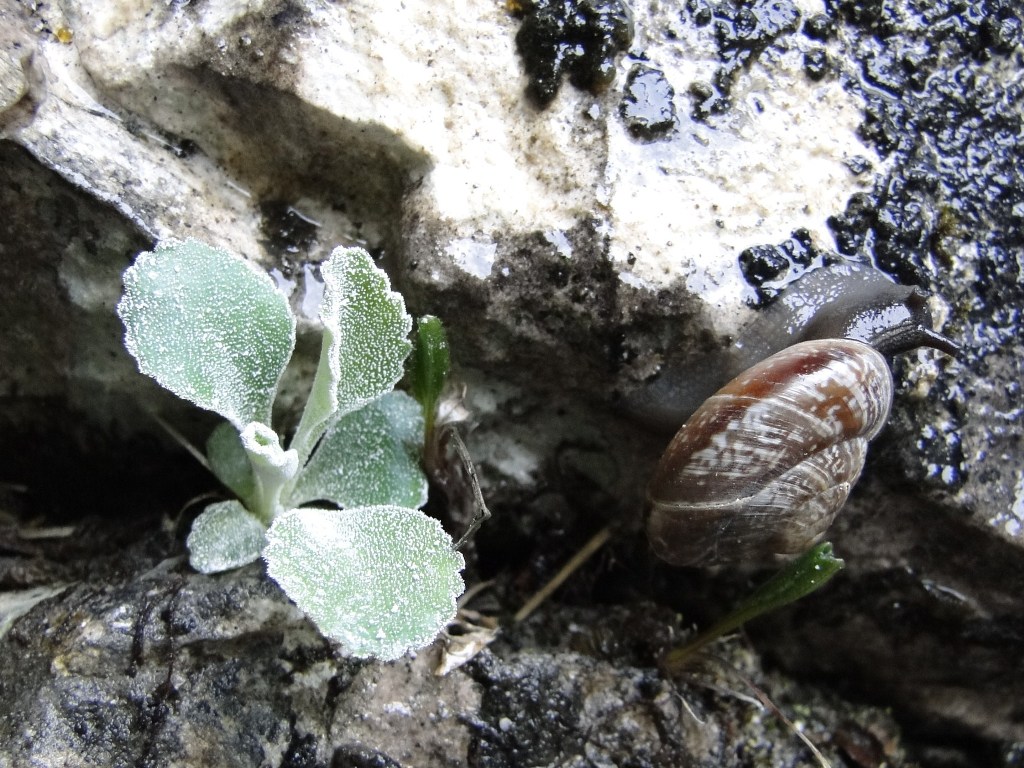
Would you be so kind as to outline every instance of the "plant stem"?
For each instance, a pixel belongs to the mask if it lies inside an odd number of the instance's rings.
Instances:
[[[258,422],[252,422],[241,434],[242,443],[252,467],[255,486],[252,512],[268,527],[283,509],[281,501],[282,493],[298,472],[298,453],[293,449],[283,450],[277,435],[271,428]]]

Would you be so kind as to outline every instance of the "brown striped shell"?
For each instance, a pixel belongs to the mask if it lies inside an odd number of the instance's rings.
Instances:
[[[823,536],[861,473],[868,443],[883,427],[891,406],[893,387],[891,371],[882,355],[867,344],[847,339],[826,339],[797,343],[747,369],[707,400],[679,430],[661,459],[647,490],[651,509],[647,532],[656,554],[673,565],[707,565],[730,562],[764,562],[774,556],[801,553]]]

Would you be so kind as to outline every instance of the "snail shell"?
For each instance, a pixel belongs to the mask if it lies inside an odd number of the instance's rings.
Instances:
[[[677,433],[661,459],[647,490],[651,509],[647,532],[656,554],[673,565],[708,565],[739,560],[755,562],[806,550],[823,536],[862,471],[868,442],[883,428],[891,406],[894,383],[884,356],[867,344],[849,339],[821,339],[798,343],[773,355],[743,372],[701,405]]]

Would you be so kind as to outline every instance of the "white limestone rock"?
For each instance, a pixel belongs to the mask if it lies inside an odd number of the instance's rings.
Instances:
[[[871,178],[853,176],[844,161],[871,152],[854,136],[859,106],[834,78],[816,85],[801,72],[801,36],[791,35],[737,75],[730,112],[702,123],[690,119],[689,82],[709,79],[718,65],[712,28],[681,23],[676,8],[656,3],[635,8],[637,37],[618,65],[618,84],[599,96],[564,85],[551,107],[539,111],[524,96],[525,79],[514,41],[518,22],[502,6],[480,0],[455,7],[420,2],[398,9],[367,1],[335,5],[262,2],[204,5],[72,2],[10,13],[22,38],[34,45],[20,99],[33,103],[31,118],[8,125],[3,135],[92,197],[113,207],[139,233],[150,240],[191,235],[293,273],[304,260],[321,260],[337,243],[359,243],[384,254],[414,311],[439,313],[450,326],[462,364],[489,370],[531,393],[602,400],[657,373],[669,355],[711,365],[753,315],[746,302],[753,296],[736,265],[737,253],[749,245],[779,241],[801,226],[828,247],[825,218]],[[674,89],[678,127],[662,141],[642,142],[631,137],[619,115],[620,85],[631,64],[640,60],[660,69]],[[310,233],[301,243],[278,247],[274,240],[282,210],[302,221]],[[74,278],[85,265],[63,270],[72,303],[83,300]]]

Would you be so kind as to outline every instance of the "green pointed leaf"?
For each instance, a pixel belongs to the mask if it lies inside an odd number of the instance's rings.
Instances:
[[[445,384],[450,368],[450,353],[444,328],[439,318],[427,315],[418,319],[415,333],[413,351],[410,362],[410,377],[411,393],[422,406],[425,418],[427,436],[432,433],[437,411],[437,404]]]
[[[269,574],[311,619],[324,635],[340,642],[352,655],[387,660],[398,658],[409,650],[427,645],[455,616],[457,598],[465,588],[460,574],[465,561],[439,523],[420,511],[392,506],[374,506],[346,510],[298,509],[281,514],[267,533],[268,544],[264,552]]]
[[[210,504],[194,521],[187,543],[190,554],[190,563],[196,570],[207,574],[220,572],[245,565],[258,559],[266,543],[264,526],[236,500]]]
[[[280,378],[295,344],[295,321],[285,297],[277,291],[271,278],[241,257],[194,240],[163,242],[152,252],[142,252],[124,275],[124,294],[116,309],[126,329],[125,346],[138,362],[139,369],[179,397],[222,415],[239,430],[252,421],[270,422],[272,404]]]
[[[845,567],[845,561],[834,556],[832,543],[826,541],[815,546],[793,561],[785,565],[773,576],[739,604],[726,616],[685,644],[672,650],[664,657],[663,666],[673,673],[680,671],[697,652],[711,642],[754,618],[782,607],[819,589]]]
[[[206,456],[211,470],[220,482],[235,494],[248,506],[255,492],[254,477],[249,459],[242,445],[239,433],[231,423],[224,421],[210,435],[206,444]]]
[[[419,455],[423,440],[423,417],[419,404],[404,393],[397,390],[334,422],[321,440],[309,462],[301,471],[287,503],[294,506],[322,499],[344,507],[386,504],[415,508],[421,507],[427,500],[427,480],[420,466]]]
[[[298,449],[302,461],[307,458],[331,419],[359,409],[392,389],[402,375],[404,362],[411,347],[408,337],[412,322],[400,294],[391,291],[388,276],[375,266],[369,254],[358,248],[337,248],[320,269],[325,284],[320,313],[324,328],[321,356],[310,396],[291,447]]]

